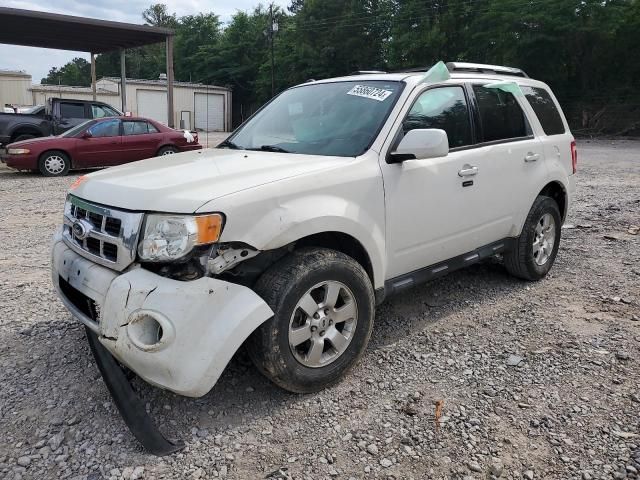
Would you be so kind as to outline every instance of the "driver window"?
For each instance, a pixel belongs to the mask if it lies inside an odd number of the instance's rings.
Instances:
[[[472,144],[471,128],[469,112],[463,88],[458,86],[438,87],[427,90],[420,95],[407,115],[403,123],[403,134],[413,129],[443,129],[447,134],[450,148],[466,146]]]
[[[114,119],[97,123],[88,130],[93,138],[120,136],[120,120]]]

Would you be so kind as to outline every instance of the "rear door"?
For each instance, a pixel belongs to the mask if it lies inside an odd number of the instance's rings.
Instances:
[[[75,159],[76,165],[84,167],[93,167],[117,165],[123,162],[121,127],[121,120],[114,118],[104,120],[93,124],[88,130],[90,137],[78,139]]]
[[[487,190],[487,194],[482,203],[484,211],[482,215],[485,223],[484,234],[479,235],[479,240],[484,241],[492,236],[513,237],[519,235],[523,216],[527,214],[547,175],[544,146],[539,138],[535,136],[526,112],[524,96],[497,88],[489,87],[487,82],[467,85],[474,100],[474,112],[476,120],[478,141],[477,156],[474,165],[478,167],[478,180],[482,174],[483,185]]]
[[[88,106],[85,102],[79,101],[77,102],[64,100],[66,101],[59,101],[58,106],[57,117],[54,122],[54,126],[53,130],[55,135],[58,135],[82,123],[87,119],[92,118]]]
[[[154,127],[144,120],[123,120],[123,135],[122,139],[123,161],[135,161],[153,157],[158,149],[161,135]]]

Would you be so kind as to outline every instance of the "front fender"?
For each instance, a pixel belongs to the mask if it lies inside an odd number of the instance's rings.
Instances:
[[[343,164],[330,168],[248,189],[216,199],[202,206],[198,212],[220,211],[226,215],[226,222],[221,238],[223,242],[244,242],[260,250],[268,250],[282,247],[302,238],[319,233],[339,232],[351,236],[361,244],[367,253],[372,266],[375,288],[383,287],[386,272],[385,239],[385,210],[382,178],[376,153],[353,159],[345,159]]]
[[[296,198],[283,202],[271,200],[270,208],[265,208],[264,203],[260,209],[266,213],[257,217],[247,212],[245,218],[251,221],[241,221],[233,219],[225,228],[220,241],[242,241],[260,250],[270,250],[284,246],[302,238],[319,233],[336,232],[347,234],[357,240],[365,249],[370,259],[374,278],[374,289],[384,286],[384,273],[386,266],[384,259],[384,236],[383,225],[375,219],[366,206],[349,201],[342,197],[329,194],[316,194]]]

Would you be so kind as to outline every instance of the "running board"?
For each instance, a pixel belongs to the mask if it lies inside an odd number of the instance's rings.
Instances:
[[[183,449],[185,444],[181,441],[171,441],[165,438],[155,425],[153,421],[146,411],[145,406],[137,396],[130,384],[123,370],[110,353],[99,341],[95,333],[85,326],[88,342],[104,381],[123,419],[133,435],[148,452],[158,456],[165,456]]]
[[[439,263],[423,268],[414,271],[385,281],[384,294],[385,297],[414,286],[429,281],[478,262],[510,249],[512,242],[516,239],[510,238],[507,238],[479,248],[475,250]]]

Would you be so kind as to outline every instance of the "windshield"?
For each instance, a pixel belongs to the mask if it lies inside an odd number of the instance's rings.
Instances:
[[[88,127],[93,121],[94,120],[88,120],[68,130],[59,136],[62,137],[73,137],[80,133]]]
[[[404,85],[400,82],[388,81],[348,81],[305,85],[287,90],[262,109],[220,147],[263,150],[318,155],[345,156],[359,156],[368,149],[388,115]]]

